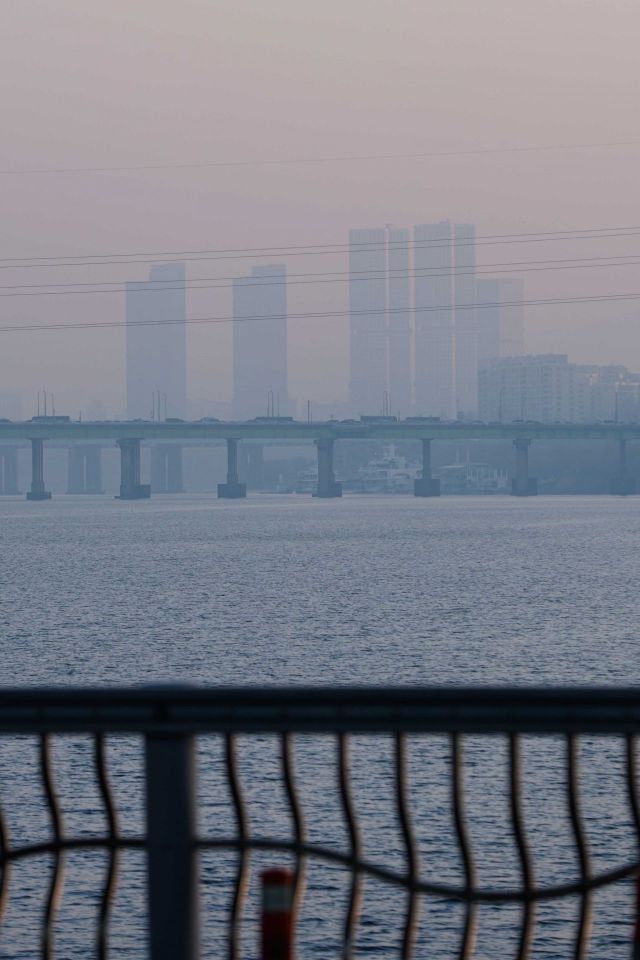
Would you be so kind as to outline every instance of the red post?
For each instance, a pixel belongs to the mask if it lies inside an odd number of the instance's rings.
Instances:
[[[266,869],[262,874],[262,908],[261,923],[262,945],[262,960],[293,960],[293,872],[282,868]]]

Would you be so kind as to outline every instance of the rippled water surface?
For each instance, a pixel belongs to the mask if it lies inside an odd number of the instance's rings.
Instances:
[[[352,497],[326,502],[297,497],[255,497],[239,503],[187,496],[125,504],[105,498],[62,497],[43,505],[0,499],[0,646],[3,684],[114,684],[165,681],[217,684],[585,684],[636,684],[638,660],[640,501],[634,498],[438,499]],[[504,743],[478,739],[467,744],[467,802],[480,879],[484,884],[518,882],[517,859],[508,828]],[[410,789],[424,877],[460,883],[462,873],[451,823],[447,743],[436,737],[410,743]],[[525,744],[525,801],[541,881],[574,876],[576,864],[562,788],[563,743],[533,740]],[[597,869],[633,860],[623,786],[621,744],[602,739],[583,743],[585,810]],[[353,746],[354,793],[368,857],[394,866],[401,864],[402,842],[394,820],[391,742],[358,737]],[[335,786],[335,749],[326,738],[304,738],[296,744],[296,762],[311,835],[315,840],[344,845],[346,836]],[[1,744],[1,792],[14,841],[46,835],[48,825],[38,782],[35,745],[26,739]],[[287,834],[289,826],[273,741],[242,738],[240,762],[255,832]],[[300,956],[329,957],[337,942],[348,878],[338,869],[312,864],[301,926]],[[73,854],[58,924],[59,957],[91,956],[84,933],[91,930],[101,881],[94,854]],[[15,868],[5,941],[0,941],[0,957],[33,957],[47,876],[45,860]],[[88,742],[75,738],[57,744],[59,787],[69,829],[99,829]],[[368,881],[358,944],[362,956],[390,956],[401,932],[404,896]],[[126,862],[113,920],[114,956],[139,957],[144,936],[140,861],[132,854]],[[598,896],[593,957],[629,956],[630,891],[624,886]],[[233,829],[232,809],[219,769],[220,743],[212,737],[201,744],[201,811],[204,831],[221,835]],[[140,826],[142,763],[138,743],[119,740],[109,744],[110,766],[125,828]],[[231,859],[207,854],[202,863],[206,956],[223,956],[219,912],[228,899]],[[417,956],[456,956],[462,909],[437,901],[425,906],[418,933]],[[570,924],[578,905],[571,901],[541,908],[533,955],[548,958],[570,956]],[[481,910],[477,957],[514,955],[519,909],[504,907]],[[255,932],[249,924],[243,957],[256,957]]]
[[[185,497],[134,503],[68,497],[42,504],[0,500],[1,572],[0,623],[4,680],[8,683],[126,683],[161,680],[215,683],[626,683],[637,660],[637,629],[640,600],[637,584],[640,508],[638,501],[601,498],[477,499],[346,498],[327,502],[291,497],[267,497],[230,502]]]

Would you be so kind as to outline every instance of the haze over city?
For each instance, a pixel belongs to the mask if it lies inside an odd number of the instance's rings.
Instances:
[[[640,16],[638,0],[236,0],[5,0],[0,45],[0,960],[205,960],[373,960],[459,957],[465,960],[640,960],[640,733],[638,545],[640,534],[640,133],[637,128]]]
[[[397,17],[387,4],[329,2],[321,5],[235,3],[113,4],[95,10],[64,0],[53,9],[48,3],[15,3],[5,15],[5,53],[0,64],[4,130],[0,180],[3,202],[2,257],[47,258],[241,248],[346,243],[349,229],[429,223],[443,219],[475,223],[478,236],[633,226],[640,216],[635,185],[640,144],[524,150],[634,140],[629,121],[635,110],[636,39],[640,15],[634,3],[543,2],[529,7],[504,2],[405,4]],[[36,389],[54,391],[58,408],[75,414],[98,396],[112,415],[125,411],[124,329],[2,333],[3,391],[20,393],[25,415],[34,411]],[[576,362],[640,364],[635,302],[526,307],[525,348],[532,353],[565,352]],[[146,279],[149,265],[132,256],[117,265],[2,270],[4,284],[119,283],[113,293],[22,296],[2,298],[2,325],[124,321],[124,282]],[[348,386],[348,319],[292,319],[288,322],[290,395],[327,403],[346,398]],[[640,293],[634,265],[610,267],[601,259],[596,264],[524,272],[526,300]],[[188,328],[189,398],[223,400],[231,398],[231,324]],[[635,256],[636,237],[479,246],[478,265],[569,258]],[[187,262],[187,316],[230,316],[231,284],[198,291],[196,279],[242,276],[253,261],[246,258]],[[289,284],[289,314],[347,310],[348,284],[336,277],[332,283]],[[278,256],[292,272],[346,271],[348,258],[340,256]]]

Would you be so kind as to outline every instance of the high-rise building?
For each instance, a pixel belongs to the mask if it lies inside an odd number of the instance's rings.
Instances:
[[[411,408],[411,349],[412,333],[409,272],[410,264],[410,235],[408,230],[388,228],[381,229],[353,230],[349,234],[350,304],[350,404],[352,412],[373,414],[384,411],[407,416]]]
[[[500,356],[515,356],[524,354],[524,282],[522,278],[503,278],[499,282],[501,309],[500,344]]]
[[[486,360],[498,357],[520,356],[524,353],[523,309],[524,288],[522,278],[511,278],[505,279],[488,278],[476,280],[476,290],[478,342],[478,360],[479,364]]]
[[[235,418],[244,420],[266,415],[288,415],[287,310],[286,266],[282,264],[252,266],[251,275],[233,280],[233,413]]]
[[[412,332],[410,286],[410,230],[388,228],[387,233],[387,254],[388,276],[387,301],[388,305],[388,326],[389,375],[388,379],[389,407],[391,413],[406,416],[412,411]]]
[[[151,268],[148,281],[126,283],[126,399],[127,417],[131,419],[155,417],[161,419],[166,415],[176,417],[186,417],[186,328],[185,265],[180,263],[157,264]]]
[[[476,280],[476,292],[478,336],[478,363],[501,356],[501,319],[500,292],[500,281],[495,278],[484,278]]]
[[[452,293],[452,229],[448,220],[414,227],[414,274],[415,346],[415,408],[417,414],[451,419],[456,416],[454,332]]]
[[[358,229],[349,231],[349,298],[350,320],[350,371],[349,392],[350,404],[354,414],[372,414],[382,411],[384,394],[388,390],[387,355],[387,231],[383,229]]]
[[[456,412],[459,417],[472,418],[477,414],[478,378],[478,332],[476,320],[475,297],[475,226],[471,224],[456,224],[454,236],[454,286],[455,370]]]

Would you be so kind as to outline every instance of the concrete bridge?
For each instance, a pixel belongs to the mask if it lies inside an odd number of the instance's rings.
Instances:
[[[335,442],[342,440],[414,440],[422,443],[422,478],[415,481],[415,496],[439,496],[439,482],[431,474],[431,444],[440,440],[512,440],[516,462],[511,492],[518,497],[537,494],[537,483],[529,474],[528,456],[531,443],[537,440],[598,440],[618,442],[618,461],[612,468],[611,493],[622,495],[635,493],[635,480],[628,475],[626,454],[628,441],[640,440],[640,423],[547,424],[534,422],[484,423],[443,422],[433,418],[362,417],[358,420],[311,422],[296,421],[290,418],[268,417],[239,422],[208,419],[196,421],[73,421],[65,417],[37,417],[25,422],[0,421],[0,492],[17,493],[17,442],[30,442],[32,453],[32,479],[27,498],[31,500],[49,500],[44,477],[45,445],[47,441],[70,443],[69,492],[101,492],[100,452],[96,443],[116,443],[120,449],[121,461],[120,499],[143,499],[150,496],[152,486],[141,483],[140,454],[142,441],[151,441],[158,446],[151,465],[160,489],[182,489],[182,473],[180,441],[184,444],[225,440],[227,448],[227,482],[218,485],[218,496],[225,498],[242,498],[247,494],[238,472],[238,445],[243,441],[307,441],[316,445],[318,460],[318,480],[316,496],[326,498],[341,497],[341,485],[335,480],[333,457]]]

